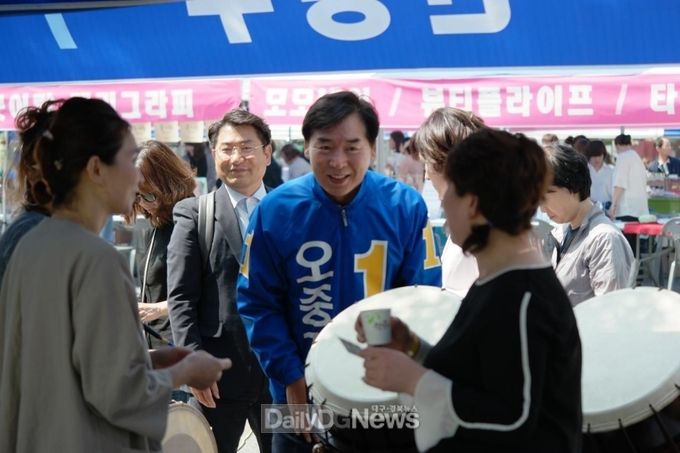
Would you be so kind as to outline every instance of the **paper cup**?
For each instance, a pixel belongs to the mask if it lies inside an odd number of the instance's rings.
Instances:
[[[366,310],[361,311],[359,315],[361,319],[368,346],[376,346],[388,344],[391,340],[391,326],[390,319],[391,313],[389,308],[385,309]]]

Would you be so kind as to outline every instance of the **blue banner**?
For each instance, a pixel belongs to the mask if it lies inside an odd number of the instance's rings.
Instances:
[[[0,12],[33,11],[59,11],[75,9],[85,9],[109,7],[116,7],[133,6],[154,3],[163,3],[181,0],[80,0],[64,1],[58,0],[54,1],[36,0],[24,0],[20,2],[13,0],[0,0]]]
[[[0,83],[229,76],[318,72],[464,68],[553,67],[575,66],[680,64],[680,46],[674,32],[680,21],[679,0],[392,0],[188,0],[115,8],[37,12],[14,12],[0,15]]]

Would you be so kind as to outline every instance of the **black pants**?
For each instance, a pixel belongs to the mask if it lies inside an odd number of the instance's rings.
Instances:
[[[262,373],[244,372],[247,366],[260,368],[254,357],[250,360],[235,350],[232,336],[226,335],[217,338],[202,337],[202,346],[208,352],[217,357],[230,357],[233,363],[231,369],[226,371],[218,383],[220,399],[215,399],[216,408],[208,408],[201,405],[194,397],[188,403],[201,411],[212,428],[216,441],[219,453],[235,453],[247,419],[258,442],[261,453],[271,453],[272,434],[261,434],[261,404],[271,404],[272,400],[268,388],[268,382]]]
[[[273,436],[273,453],[311,453],[314,444],[306,442],[303,436],[289,433],[275,433]]]
[[[216,408],[209,408],[202,406],[193,396],[188,403],[202,412],[213,429],[213,433],[220,453],[235,453],[244,430],[246,419],[258,441],[260,453],[272,453],[272,434],[261,434],[261,423],[260,408],[261,404],[271,404],[271,399],[268,388],[265,382],[261,396],[257,401],[231,400],[223,397],[215,400]]]

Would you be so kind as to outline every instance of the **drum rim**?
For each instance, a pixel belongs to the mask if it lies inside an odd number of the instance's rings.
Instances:
[[[612,431],[620,428],[621,426],[628,427],[645,420],[653,415],[654,411],[659,412],[680,396],[680,391],[675,387],[676,383],[671,383],[663,394],[655,393],[655,401],[650,403],[645,401],[641,398],[628,404],[628,407],[619,407],[605,411],[591,412],[587,414],[583,411],[583,432],[595,433]],[[612,419],[613,414],[624,411],[628,412],[624,415]]]
[[[203,414],[199,410],[187,403],[180,401],[173,401],[169,404],[168,415],[168,421],[166,425],[166,431],[163,436],[162,443],[165,452],[165,447],[164,445],[168,438],[168,432],[170,417],[171,413],[175,412],[186,413],[191,413],[200,423],[205,429],[203,433],[207,439],[211,449],[210,453],[218,453],[218,450],[216,440],[212,428]],[[173,433],[173,435],[180,434],[190,435],[190,433],[182,432]]]
[[[680,396],[680,363],[675,368],[666,373],[662,380],[653,388],[625,403],[599,410],[587,410],[584,403],[583,408],[583,421],[582,432],[587,433],[598,433],[614,431],[622,427],[628,427],[647,419],[663,409],[670,404]],[[680,294],[665,289],[650,287],[640,287],[636,288],[626,288],[587,300],[573,308],[578,321],[580,312],[589,308],[592,304],[605,299],[613,299],[622,293],[635,294],[635,302],[649,303],[649,296],[661,294],[665,297],[675,298],[680,304]],[[582,379],[582,393],[585,397],[585,383]],[[598,387],[595,391],[599,392],[603,390]]]
[[[384,392],[384,398],[365,400],[355,400],[348,402],[346,397],[330,390],[323,382],[312,364],[319,351],[319,346],[327,341],[337,341],[338,335],[334,334],[332,337],[326,338],[321,342],[315,340],[312,345],[305,361],[305,378],[309,389],[308,393],[313,403],[327,406],[337,415],[346,417],[350,416],[352,410],[370,409],[376,405],[390,405],[401,404],[398,392]],[[336,317],[349,310],[356,310],[356,305],[363,302],[381,300],[392,294],[415,289],[422,291],[427,291],[437,295],[444,294],[448,299],[457,304],[456,310],[460,307],[461,297],[440,287],[425,285],[412,285],[392,289],[362,300],[346,308],[340,313]],[[329,323],[324,329],[333,324]],[[445,334],[445,330],[440,333]]]

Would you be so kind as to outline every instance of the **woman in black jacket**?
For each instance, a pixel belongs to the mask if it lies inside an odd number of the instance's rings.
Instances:
[[[142,291],[140,295],[139,312],[141,320],[164,337],[162,341],[148,335],[149,346],[153,348],[173,340],[168,318],[167,295],[167,269],[166,265],[167,247],[173,230],[172,211],[175,204],[181,200],[193,195],[196,184],[191,170],[171,149],[161,142],[152,140],[142,144],[136,163],[141,175],[141,180],[130,218],[139,214],[147,218],[152,228],[146,229],[136,251],[136,262]]]

